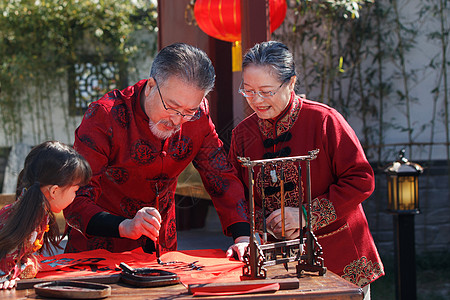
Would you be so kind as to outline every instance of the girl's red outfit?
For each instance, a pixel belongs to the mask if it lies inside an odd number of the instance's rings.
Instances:
[[[19,245],[0,260],[0,282],[17,279],[17,278],[26,279],[34,278],[38,272],[38,263],[33,254],[42,247],[45,232],[49,230],[48,222],[49,222],[48,214],[41,222],[37,228],[30,235],[23,245]],[[6,222],[15,206],[20,200],[17,201],[4,207],[0,211],[0,231]]]
[[[200,118],[194,121],[183,123],[180,130],[168,139],[162,140],[155,136],[149,128],[149,119],[140,106],[140,94],[146,83],[146,79],[121,91],[113,90],[97,101],[91,104],[75,134],[74,148],[90,163],[93,173],[90,184],[80,189],[73,203],[63,211],[68,224],[76,230],[70,230],[65,252],[77,252],[96,249],[104,249],[114,252],[122,252],[145,246],[148,240],[144,237],[134,240],[110,236],[92,236],[86,233],[89,221],[98,213],[105,212],[117,216],[132,219],[138,210],[144,207],[157,207],[162,218],[159,241],[163,251],[177,250],[177,242],[175,208],[175,193],[178,176],[192,161],[198,171],[218,213],[225,234],[230,235],[229,226],[242,222],[248,223],[247,217],[242,206],[245,204],[243,187],[236,176],[236,171],[228,161],[220,140],[210,117],[206,99],[202,102],[199,112]]]
[[[300,98],[293,93],[290,102],[283,113],[274,120],[259,119],[255,113],[244,120],[233,130],[229,159],[238,171],[239,177],[248,189],[248,170],[240,164],[236,157],[248,157],[252,160],[290,156],[307,155],[309,150],[320,149],[317,158],[311,161],[312,225],[313,231],[323,249],[324,264],[329,270],[362,287],[384,275],[384,269],[369,229],[361,203],[370,196],[374,189],[374,174],[357,137],[353,130],[343,117],[334,109],[324,104]],[[280,169],[284,174],[285,206],[298,207],[299,192],[298,171],[297,164],[290,162],[283,166],[265,167],[263,177],[260,168],[256,168],[254,173],[256,218],[258,228],[262,229],[262,213],[261,188],[265,191],[265,206],[266,218],[272,212],[280,208]],[[306,183],[305,168],[302,167],[302,199],[306,199],[305,189]]]

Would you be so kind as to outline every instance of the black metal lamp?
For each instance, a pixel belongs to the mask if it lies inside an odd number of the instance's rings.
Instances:
[[[419,213],[418,188],[418,176],[423,173],[423,169],[419,164],[408,161],[404,156],[405,151],[403,148],[399,153],[397,161],[387,166],[384,171],[387,175],[388,203],[388,211],[394,214],[394,220],[395,261],[396,285],[396,299],[404,299],[413,300],[417,298],[416,293],[416,278],[415,255],[415,235],[414,216]]]
[[[384,170],[387,175],[388,185],[388,211],[395,213],[410,213],[415,214],[419,213],[418,188],[418,176],[423,173],[423,169],[419,164],[408,161],[404,156],[406,150],[402,149],[398,155],[398,160],[394,162],[387,167]]]

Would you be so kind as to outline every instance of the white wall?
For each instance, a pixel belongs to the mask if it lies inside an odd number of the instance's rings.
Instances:
[[[50,102],[44,101],[43,108],[38,101],[38,94],[33,87],[27,87],[29,92],[23,97],[30,97],[33,108],[33,115],[31,115],[24,99],[21,100],[24,104],[20,106],[20,113],[22,117],[23,126],[22,131],[22,140],[18,141],[25,144],[35,145],[48,140],[57,140],[70,145],[74,143],[74,132],[82,120],[82,116],[68,116],[68,105],[69,101],[67,81],[67,77],[63,77],[60,82],[60,86],[57,91],[54,87],[49,88],[39,87],[45,89],[49,96]],[[129,62],[127,71],[128,73],[128,83],[131,85],[140,80],[148,77],[156,45],[156,33],[149,33],[146,31],[141,31],[133,34],[132,38],[135,43],[144,43],[144,48],[135,55]],[[5,136],[5,134],[0,128],[0,147],[11,147],[13,142]],[[94,101],[98,99],[91,99]]]

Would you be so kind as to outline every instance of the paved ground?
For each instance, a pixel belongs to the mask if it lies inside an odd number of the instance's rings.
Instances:
[[[227,250],[232,243],[232,238],[225,236],[222,232],[222,230],[218,216],[213,206],[208,206],[208,212],[204,228],[198,229],[194,229],[183,231],[178,232],[178,250],[199,249],[220,249]]]

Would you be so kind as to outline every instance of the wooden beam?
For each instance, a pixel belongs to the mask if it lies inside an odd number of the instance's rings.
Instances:
[[[242,44],[242,48],[243,54],[257,43],[267,41],[271,39],[270,27],[270,23],[269,0],[241,0],[241,26]]]
[[[241,39],[242,55],[244,55],[246,51],[258,43],[270,40],[271,38],[270,27],[270,23],[269,0],[241,0]],[[253,112],[241,95],[237,93],[233,95],[233,103],[236,108],[234,118],[242,120]],[[241,72],[234,72],[233,77],[234,85],[234,90],[238,90],[237,89],[241,80]]]

